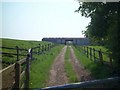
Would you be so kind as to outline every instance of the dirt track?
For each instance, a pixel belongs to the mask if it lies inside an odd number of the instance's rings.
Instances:
[[[50,74],[49,79],[47,83],[47,86],[51,86],[60,85],[64,84],[69,83],[69,79],[66,74],[64,66],[64,57],[66,52],[67,46],[65,46],[61,51],[59,55],[55,58],[54,62],[50,71]],[[89,72],[86,70],[84,68],[81,63],[77,60],[76,56],[75,56],[73,48],[70,46],[69,45],[70,51],[70,58],[69,56],[73,69],[74,70],[77,77],[78,81],[89,80],[91,79],[90,72]],[[12,83],[13,85],[14,77],[14,72],[10,72],[9,77],[7,76],[8,77],[4,77],[5,76],[8,74],[4,74],[3,78],[2,82],[3,81],[7,83],[3,83],[3,85],[1,85],[5,88],[11,88]]]
[[[76,73],[76,74],[78,81],[84,81],[91,80],[91,76],[89,71],[87,71],[84,67],[77,59],[74,53],[74,51],[72,47],[70,46],[69,45],[70,51],[70,58],[73,68]]]
[[[48,86],[60,85],[68,83],[68,79],[65,72],[64,65],[64,57],[66,50],[67,46],[65,46],[60,53],[56,58],[54,62],[51,70],[50,71],[50,78],[48,82],[48,83],[47,87]]]
[[[51,70],[50,71],[49,82],[48,80],[47,86],[52,86],[65,84],[69,82],[69,79],[66,75],[66,73],[64,67],[64,58],[67,47],[68,46],[65,46],[60,53],[56,58],[54,62]],[[91,79],[90,72],[89,72],[86,70],[84,68],[81,64],[77,59],[74,53],[74,51],[72,47],[70,46],[69,45],[70,51],[70,60],[73,68],[76,74],[78,81],[83,81],[90,80]]]

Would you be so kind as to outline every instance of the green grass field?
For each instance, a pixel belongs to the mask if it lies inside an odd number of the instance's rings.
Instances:
[[[99,51],[101,48],[101,51],[105,53],[103,53],[102,52],[103,59],[103,61],[105,61],[109,62],[109,58],[110,60],[109,55],[110,52],[107,51],[109,50],[102,46],[85,46],[93,49],[94,48],[94,49]],[[95,57],[99,58],[99,54],[96,50],[95,53]],[[83,46],[79,46],[78,48],[83,48]],[[90,53],[90,49],[88,49],[88,53]],[[93,50],[92,51],[92,56],[93,54]],[[89,56],[90,58],[90,55]],[[93,59],[93,58],[92,57],[92,59]]]
[[[112,71],[108,66],[102,65],[99,63],[95,63],[88,58],[87,57],[85,54],[78,49],[77,49],[74,47],[73,46],[75,53],[76,57],[77,57],[84,66],[84,67],[90,71],[92,76],[94,77],[92,78],[98,79],[107,78],[112,76],[112,73],[111,75]]]
[[[15,48],[16,46],[20,47],[18,48],[27,49],[38,46],[39,44],[42,45],[48,44],[48,42],[37,41],[33,41],[21,40],[9,39],[1,38],[0,40],[2,41],[1,46],[6,47]],[[11,64],[15,62],[17,58],[17,56],[15,55],[9,54],[3,54],[2,56],[2,60],[3,64],[2,62],[2,68],[6,67]],[[3,52],[11,53],[15,53],[15,54],[18,52],[15,50],[6,49],[2,48],[0,51]],[[19,51],[20,54],[25,54],[26,56],[27,52],[28,51]],[[20,56],[19,59],[26,58],[25,56]]]
[[[23,48],[28,49],[32,47],[38,46],[39,44],[43,45],[49,43],[47,42],[39,41],[25,40],[20,40],[12,39],[8,39],[2,38],[2,46],[7,47],[14,47],[18,46],[19,48]]]
[[[72,64],[69,62],[71,62],[70,59],[70,48],[68,46],[66,51],[65,58],[65,68],[67,76],[69,79],[70,84],[72,82],[77,82],[77,80],[78,82],[77,77],[74,70],[73,69]]]
[[[61,45],[57,46],[53,48],[48,52],[44,53],[46,54],[40,55],[38,55],[34,56],[38,59],[33,61],[32,62],[30,72],[30,88],[41,88],[45,87],[47,82],[49,78],[49,72],[53,63],[54,59],[60,52],[63,47],[64,46]]]
[[[111,52],[108,52],[108,49],[106,49],[105,47],[102,46],[88,46],[88,47],[95,48],[96,50],[100,50],[101,49],[102,52],[106,52],[103,54],[103,59],[104,61],[108,61],[109,62],[109,57],[108,54]],[[96,52],[96,57],[98,57],[98,53]],[[107,54],[107,53],[109,53]]]
[[[103,52],[107,52],[109,50],[102,46],[87,46],[89,47],[97,49],[95,50],[100,50],[100,48]]]

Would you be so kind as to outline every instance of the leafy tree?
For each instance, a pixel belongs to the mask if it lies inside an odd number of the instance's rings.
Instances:
[[[83,33],[85,36],[90,38],[93,43],[93,41],[95,42],[99,42],[99,44],[106,45],[107,47],[112,53],[111,55],[114,60],[116,64],[117,70],[119,70],[118,72],[120,73],[120,67],[119,69],[120,61],[120,34],[119,27],[118,27],[120,23],[119,16],[120,15],[119,12],[119,7],[120,3],[116,2],[110,2],[105,4],[101,2],[82,2],[84,3],[80,3],[79,9],[74,12],[81,12],[81,15],[87,17],[91,17],[91,21],[87,27],[87,30],[85,31],[83,31]]]

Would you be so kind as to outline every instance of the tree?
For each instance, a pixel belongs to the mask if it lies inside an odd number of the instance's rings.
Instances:
[[[120,67],[119,69],[120,63],[120,34],[119,27],[118,27],[120,23],[119,18],[119,7],[120,3],[116,2],[110,2],[105,4],[101,2],[88,2],[90,3],[82,2],[84,3],[80,3],[79,9],[74,12],[81,12],[81,15],[87,17],[91,17],[91,21],[89,25],[88,24],[87,29],[84,34],[92,40],[96,41],[97,43],[99,40],[100,44],[101,44],[101,43],[107,46],[107,48],[113,53],[110,55],[114,60],[116,64],[117,70],[119,70],[119,74],[120,72]]]

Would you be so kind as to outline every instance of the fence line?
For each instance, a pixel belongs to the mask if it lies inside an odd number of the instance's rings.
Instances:
[[[28,88],[29,86],[29,81],[30,73],[29,75],[30,71],[30,67],[31,53],[32,53],[31,50],[29,50],[26,58],[23,59],[16,62],[15,65],[15,80],[13,88],[15,89],[16,88],[18,90],[21,88]],[[22,65],[26,67],[22,70]],[[22,79],[26,78],[25,79],[25,80]]]
[[[13,51],[9,52],[5,52],[5,51],[0,52],[0,54],[5,55],[7,55],[10,56],[8,55],[13,56],[11,55],[16,56],[16,60],[17,62],[20,58],[20,56],[26,56],[28,50],[26,49],[20,48],[17,46],[13,48],[14,47],[10,48],[12,47],[5,47],[4,46],[0,47],[0,48],[10,50],[15,50],[12,52]],[[30,48],[33,50],[33,52],[32,50],[33,54],[41,54],[46,51],[53,47],[54,45],[55,44],[51,43],[46,45],[41,45],[39,44],[38,46]],[[15,61],[13,62],[9,62],[7,63],[7,62],[3,60],[2,63],[4,63],[9,64],[7,65],[14,63],[15,63]],[[24,53],[23,55],[23,51],[25,51]],[[8,56],[6,56],[6,57],[7,57]]]
[[[33,47],[31,48],[35,50],[35,49],[39,49],[40,50],[32,53],[39,53],[41,49],[41,52],[49,50],[50,48],[54,46],[54,44],[50,43],[51,44],[40,45],[39,43],[39,46]],[[19,51],[27,51],[27,49],[20,48],[17,46],[13,48],[9,47],[5,47],[4,46],[0,47],[0,48],[5,49],[16,50],[16,53],[12,53],[4,52],[0,52],[0,54],[8,54],[6,53],[10,54],[14,54],[13,55],[19,54]]]
[[[0,54],[9,54],[17,56],[17,55],[22,56],[26,56],[26,54],[24,55],[25,54],[20,54],[10,53],[4,52],[0,52]]]
[[[0,45],[0,48],[7,49],[16,50],[16,47],[13,48],[9,47],[2,46],[2,48]],[[27,49],[19,48],[19,50],[22,50],[27,51]]]
[[[35,47],[28,50],[27,58],[16,62],[15,67],[15,86],[12,88],[17,88],[18,89],[22,88],[29,89],[29,85],[30,75],[30,60],[32,59],[33,55],[33,50],[37,48],[38,48],[40,47]],[[24,69],[21,73],[21,66],[25,61],[26,66],[25,71]],[[21,83],[22,78],[24,78],[23,76],[25,75],[25,82],[24,80],[22,84]],[[38,53],[39,53],[39,52],[38,51]],[[20,86],[20,84],[21,84],[21,85]]]
[[[5,74],[6,75],[9,75],[9,73],[13,72],[14,70],[15,72],[15,79],[13,83],[13,87],[12,85],[11,89],[15,89],[19,90],[21,88],[29,88],[29,81],[30,73],[29,75],[30,71],[30,67],[31,53],[33,52],[30,51],[27,55],[27,57],[22,59],[11,65],[0,71],[0,74],[4,75],[7,71],[7,74]],[[23,65],[25,68],[22,70]],[[25,77],[25,80],[22,81],[22,79],[24,79]]]
[[[100,62],[102,64],[106,64],[111,66],[112,68],[113,62],[112,64],[113,61],[109,54],[105,52],[102,52],[101,48],[100,50],[95,50],[97,49],[86,46],[83,46],[79,47],[75,46],[76,48],[80,48],[78,49],[80,50],[85,54],[86,54],[87,57],[91,59],[89,60],[93,60],[95,62]],[[106,61],[103,57],[103,55],[105,55],[109,56],[108,59],[110,60]]]
[[[51,50],[49,49],[55,46],[54,44],[45,45],[47,46],[44,48],[40,47],[43,46],[39,44],[39,46],[31,48],[32,49],[27,50],[28,51],[25,56],[27,57],[19,60],[19,56],[22,55],[18,52],[21,50],[24,50],[19,48],[19,47],[14,48],[0,47],[3,48],[12,50],[16,50],[16,54],[12,53],[9,53],[1,52],[1,54],[13,54],[17,56],[16,62],[13,64],[0,71],[0,74],[4,74],[2,73],[7,71],[14,72],[15,70],[15,80],[12,87],[14,89],[16,88],[18,90],[21,88],[29,89],[29,85],[30,73],[30,60],[33,59],[33,54],[40,54],[42,52],[46,52],[44,51]],[[26,52],[26,49],[24,49],[25,50]],[[36,52],[38,53],[33,53]],[[8,75],[7,73],[6,76]]]

